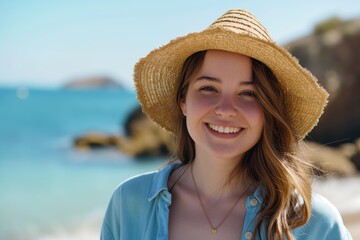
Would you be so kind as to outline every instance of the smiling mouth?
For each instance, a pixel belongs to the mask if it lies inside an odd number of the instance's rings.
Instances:
[[[208,124],[209,127],[213,130],[220,133],[227,133],[225,134],[234,133],[238,133],[241,129],[242,128],[234,127],[229,127],[221,126],[213,124]]]

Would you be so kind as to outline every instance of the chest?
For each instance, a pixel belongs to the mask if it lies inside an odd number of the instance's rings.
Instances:
[[[198,198],[191,196],[187,196],[183,194],[179,196],[175,194],[172,202],[169,208],[169,240],[188,239],[195,239],[199,240],[203,239],[210,240],[220,239],[237,240],[242,239],[241,236],[244,235],[243,229],[246,213],[246,204],[244,199],[237,200],[233,199],[226,201],[219,200],[211,204],[205,202],[201,203]],[[216,233],[211,229],[216,228]]]

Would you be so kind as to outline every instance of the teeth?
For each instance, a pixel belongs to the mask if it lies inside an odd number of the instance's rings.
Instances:
[[[212,124],[209,124],[209,127],[215,131],[219,132],[220,133],[236,133],[240,131],[240,128],[234,127],[228,127],[220,126]]]

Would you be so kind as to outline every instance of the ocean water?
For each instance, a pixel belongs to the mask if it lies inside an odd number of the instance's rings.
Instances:
[[[127,114],[138,105],[134,92],[123,90],[91,90],[87,91],[59,89],[59,90],[0,88],[0,240],[92,240],[98,239],[103,216],[112,192],[120,182],[131,176],[156,169],[164,163],[165,159],[145,159],[138,161],[113,149],[93,151],[77,151],[72,146],[72,142],[75,137],[93,131],[109,134],[123,133],[123,124]],[[314,189],[326,197],[337,206],[342,214],[360,212],[360,177],[332,178],[314,181]]]
[[[123,132],[123,123],[128,113],[137,106],[137,101],[134,93],[124,90],[92,90],[86,91],[72,90],[10,89],[0,89],[0,240],[57,239],[98,239],[103,215],[112,192],[120,182],[131,176],[155,169],[163,163],[165,159],[146,159],[142,161],[138,161],[113,149],[93,151],[78,151],[73,148],[72,142],[75,137],[86,133],[95,131],[105,134],[115,134]]]

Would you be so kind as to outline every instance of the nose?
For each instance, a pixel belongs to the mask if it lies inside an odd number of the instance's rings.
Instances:
[[[232,98],[232,97],[223,96],[219,101],[215,109],[215,114],[222,117],[233,117],[237,116],[238,112],[233,99]]]

